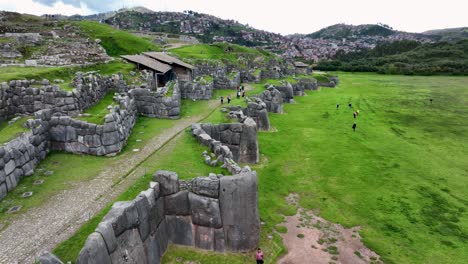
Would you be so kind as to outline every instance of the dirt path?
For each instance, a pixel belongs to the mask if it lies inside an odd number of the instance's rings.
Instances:
[[[0,263],[32,263],[36,257],[44,250],[50,251],[58,244],[67,239],[84,223],[98,213],[131,185],[137,178],[145,173],[145,168],[139,165],[152,154],[163,146],[191,124],[199,122],[210,114],[189,117],[178,120],[175,125],[152,139],[138,152],[128,155],[124,162],[115,162],[104,170],[92,180],[79,183],[71,189],[65,190],[61,193],[52,197],[45,203],[39,207],[31,209],[19,217],[0,233]],[[216,101],[209,101],[210,109],[214,109],[220,104]],[[114,184],[120,179],[119,184]]]
[[[360,227],[355,227],[347,229],[340,225],[331,223],[317,216],[312,212],[299,208],[298,213],[294,216],[286,217],[286,222],[283,226],[287,227],[288,232],[281,235],[284,243],[288,250],[288,254],[281,258],[277,264],[289,264],[304,263],[313,264],[332,263],[355,264],[382,263],[379,256],[374,252],[369,249],[362,243],[358,232]],[[296,195],[290,195],[287,199],[291,206],[298,206],[297,202],[299,197]]]

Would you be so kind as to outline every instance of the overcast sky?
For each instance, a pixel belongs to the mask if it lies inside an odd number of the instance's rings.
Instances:
[[[445,0],[441,1],[427,0],[324,0],[320,1],[312,0],[290,0],[286,1],[264,0],[146,0],[58,0],[0,0],[0,10],[5,10],[40,15],[45,13],[52,14],[59,13],[67,15],[79,14],[86,15],[94,13],[114,10],[124,7],[143,6],[156,11],[179,11],[190,10],[210,14],[227,19],[234,19],[257,28],[283,34],[302,33],[312,33],[324,27],[338,23],[355,24],[383,23],[391,26],[395,29],[412,32],[420,32],[433,29],[468,26],[468,0]]]

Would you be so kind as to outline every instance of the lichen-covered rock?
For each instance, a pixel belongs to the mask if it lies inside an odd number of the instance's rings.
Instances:
[[[49,252],[44,252],[38,257],[37,262],[37,263],[42,264],[63,264],[63,262],[54,255]]]

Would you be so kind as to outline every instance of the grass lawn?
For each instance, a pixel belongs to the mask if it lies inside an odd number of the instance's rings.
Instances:
[[[86,115],[78,117],[79,120],[81,120],[92,123],[100,125],[104,124],[105,120],[105,116],[111,112],[106,108],[110,105],[116,104],[115,103],[113,99],[114,94],[115,93],[111,92],[107,94],[106,94],[104,98],[97,104],[89,108],[83,112]]]
[[[29,131],[29,130],[25,125],[26,121],[31,118],[29,117],[21,117],[21,118],[10,125],[8,124],[8,120],[1,122],[0,123],[0,144],[6,143],[12,140],[17,137],[22,133]]]
[[[262,220],[268,223],[262,232],[271,233],[274,225],[282,221],[281,214],[288,210],[283,198],[292,192],[301,194],[300,205],[310,209],[314,209],[327,219],[348,226],[361,226],[365,243],[380,254],[386,263],[463,263],[468,257],[468,218],[466,211],[468,204],[467,188],[468,124],[466,118],[468,111],[468,91],[465,84],[468,78],[387,76],[371,74],[349,74],[339,73],[341,85],[335,89],[323,89],[317,92],[307,92],[308,96],[295,98],[296,104],[284,105],[285,114],[279,115],[270,114],[270,122],[279,132],[259,134],[262,164],[252,167],[257,170],[260,178],[260,207]],[[342,107],[351,101],[355,108],[360,110],[355,134],[351,128],[353,123],[352,110]],[[336,103],[341,103],[342,109],[336,110]],[[429,98],[435,99],[433,104],[429,104]],[[268,242],[261,247],[268,247]]]
[[[270,114],[270,120],[277,132],[259,132],[261,163],[253,167],[259,175],[259,202],[261,219],[266,223],[262,229],[260,246],[264,249],[266,258],[272,262],[285,252],[274,227],[285,219],[282,215],[292,215],[296,210],[287,205],[284,199],[289,193],[299,193],[301,206],[314,210],[326,219],[347,226],[361,226],[365,244],[382,256],[385,263],[464,263],[468,256],[467,175],[468,137],[468,92],[466,85],[467,77],[417,77],[340,73],[340,86],[334,89],[324,88],[319,91],[309,91],[305,97],[295,97],[297,103],[284,106],[285,114]],[[186,133],[162,151],[165,160],[150,168],[155,169],[173,169],[180,172],[191,166],[195,172],[201,173],[212,170],[204,168],[199,149],[192,151],[200,146]],[[177,263],[177,258],[204,263],[249,263],[252,259],[251,255],[220,254],[181,247],[171,247],[164,257],[163,263]],[[350,128],[353,123],[352,111],[345,106],[351,101],[354,108],[360,111],[356,133]],[[133,199],[137,192],[147,187],[143,184],[126,198]],[[207,121],[218,121],[221,115],[214,113]],[[336,103],[343,105],[336,111]],[[273,239],[268,239],[267,235],[273,235]],[[188,155],[181,156],[187,149]],[[430,105],[429,98],[435,101]]]

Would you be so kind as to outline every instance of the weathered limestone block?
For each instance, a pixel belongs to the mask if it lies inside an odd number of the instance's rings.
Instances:
[[[228,177],[220,177],[220,205],[225,241],[226,249],[232,251],[239,251],[243,252],[253,250],[258,245],[260,229],[260,224],[258,208],[257,177],[255,172],[248,172]]]
[[[222,221],[220,213],[219,203],[218,199],[211,198],[198,195],[189,192],[190,209],[192,217],[192,221],[194,225],[209,227],[220,228],[222,227]]]
[[[191,218],[190,216],[186,216],[166,215],[166,219],[168,231],[170,237],[170,241],[176,244],[181,245],[190,246],[194,246],[194,240],[192,224]]]
[[[247,118],[243,124],[243,128],[240,141],[239,153],[239,157],[238,162],[241,163],[257,163],[259,159],[258,141],[257,136],[257,126],[255,122],[252,118]]]
[[[146,263],[146,256],[143,244],[138,229],[133,228],[126,231],[120,235],[117,239],[118,247],[115,252],[111,253],[111,259],[112,263],[128,263],[135,264]]]
[[[213,198],[218,198],[219,196],[219,178],[215,176],[213,177],[199,177],[195,178],[192,182],[192,189],[191,191],[196,194],[205,196]]]
[[[190,213],[190,207],[189,200],[188,191],[181,191],[174,194],[170,195],[164,197],[164,201],[165,215],[189,215]]]
[[[215,239],[214,237],[215,229],[210,227],[200,226],[195,225],[194,228],[194,232],[195,236],[194,239],[195,247],[207,250],[214,250],[215,248]]]
[[[111,264],[112,262],[107,250],[104,240],[100,234],[94,231],[87,239],[84,246],[80,252],[79,256],[76,263],[79,264]]]
[[[111,209],[104,218],[103,221],[106,222],[106,221],[110,222],[114,230],[116,236],[118,236],[126,230],[137,227],[139,223],[138,214],[134,201],[129,201],[125,202],[115,202]]]
[[[178,192],[179,190],[179,182],[177,173],[168,171],[160,170],[153,175],[153,181],[154,181],[159,183],[160,191],[160,196],[165,196],[173,194]]]

